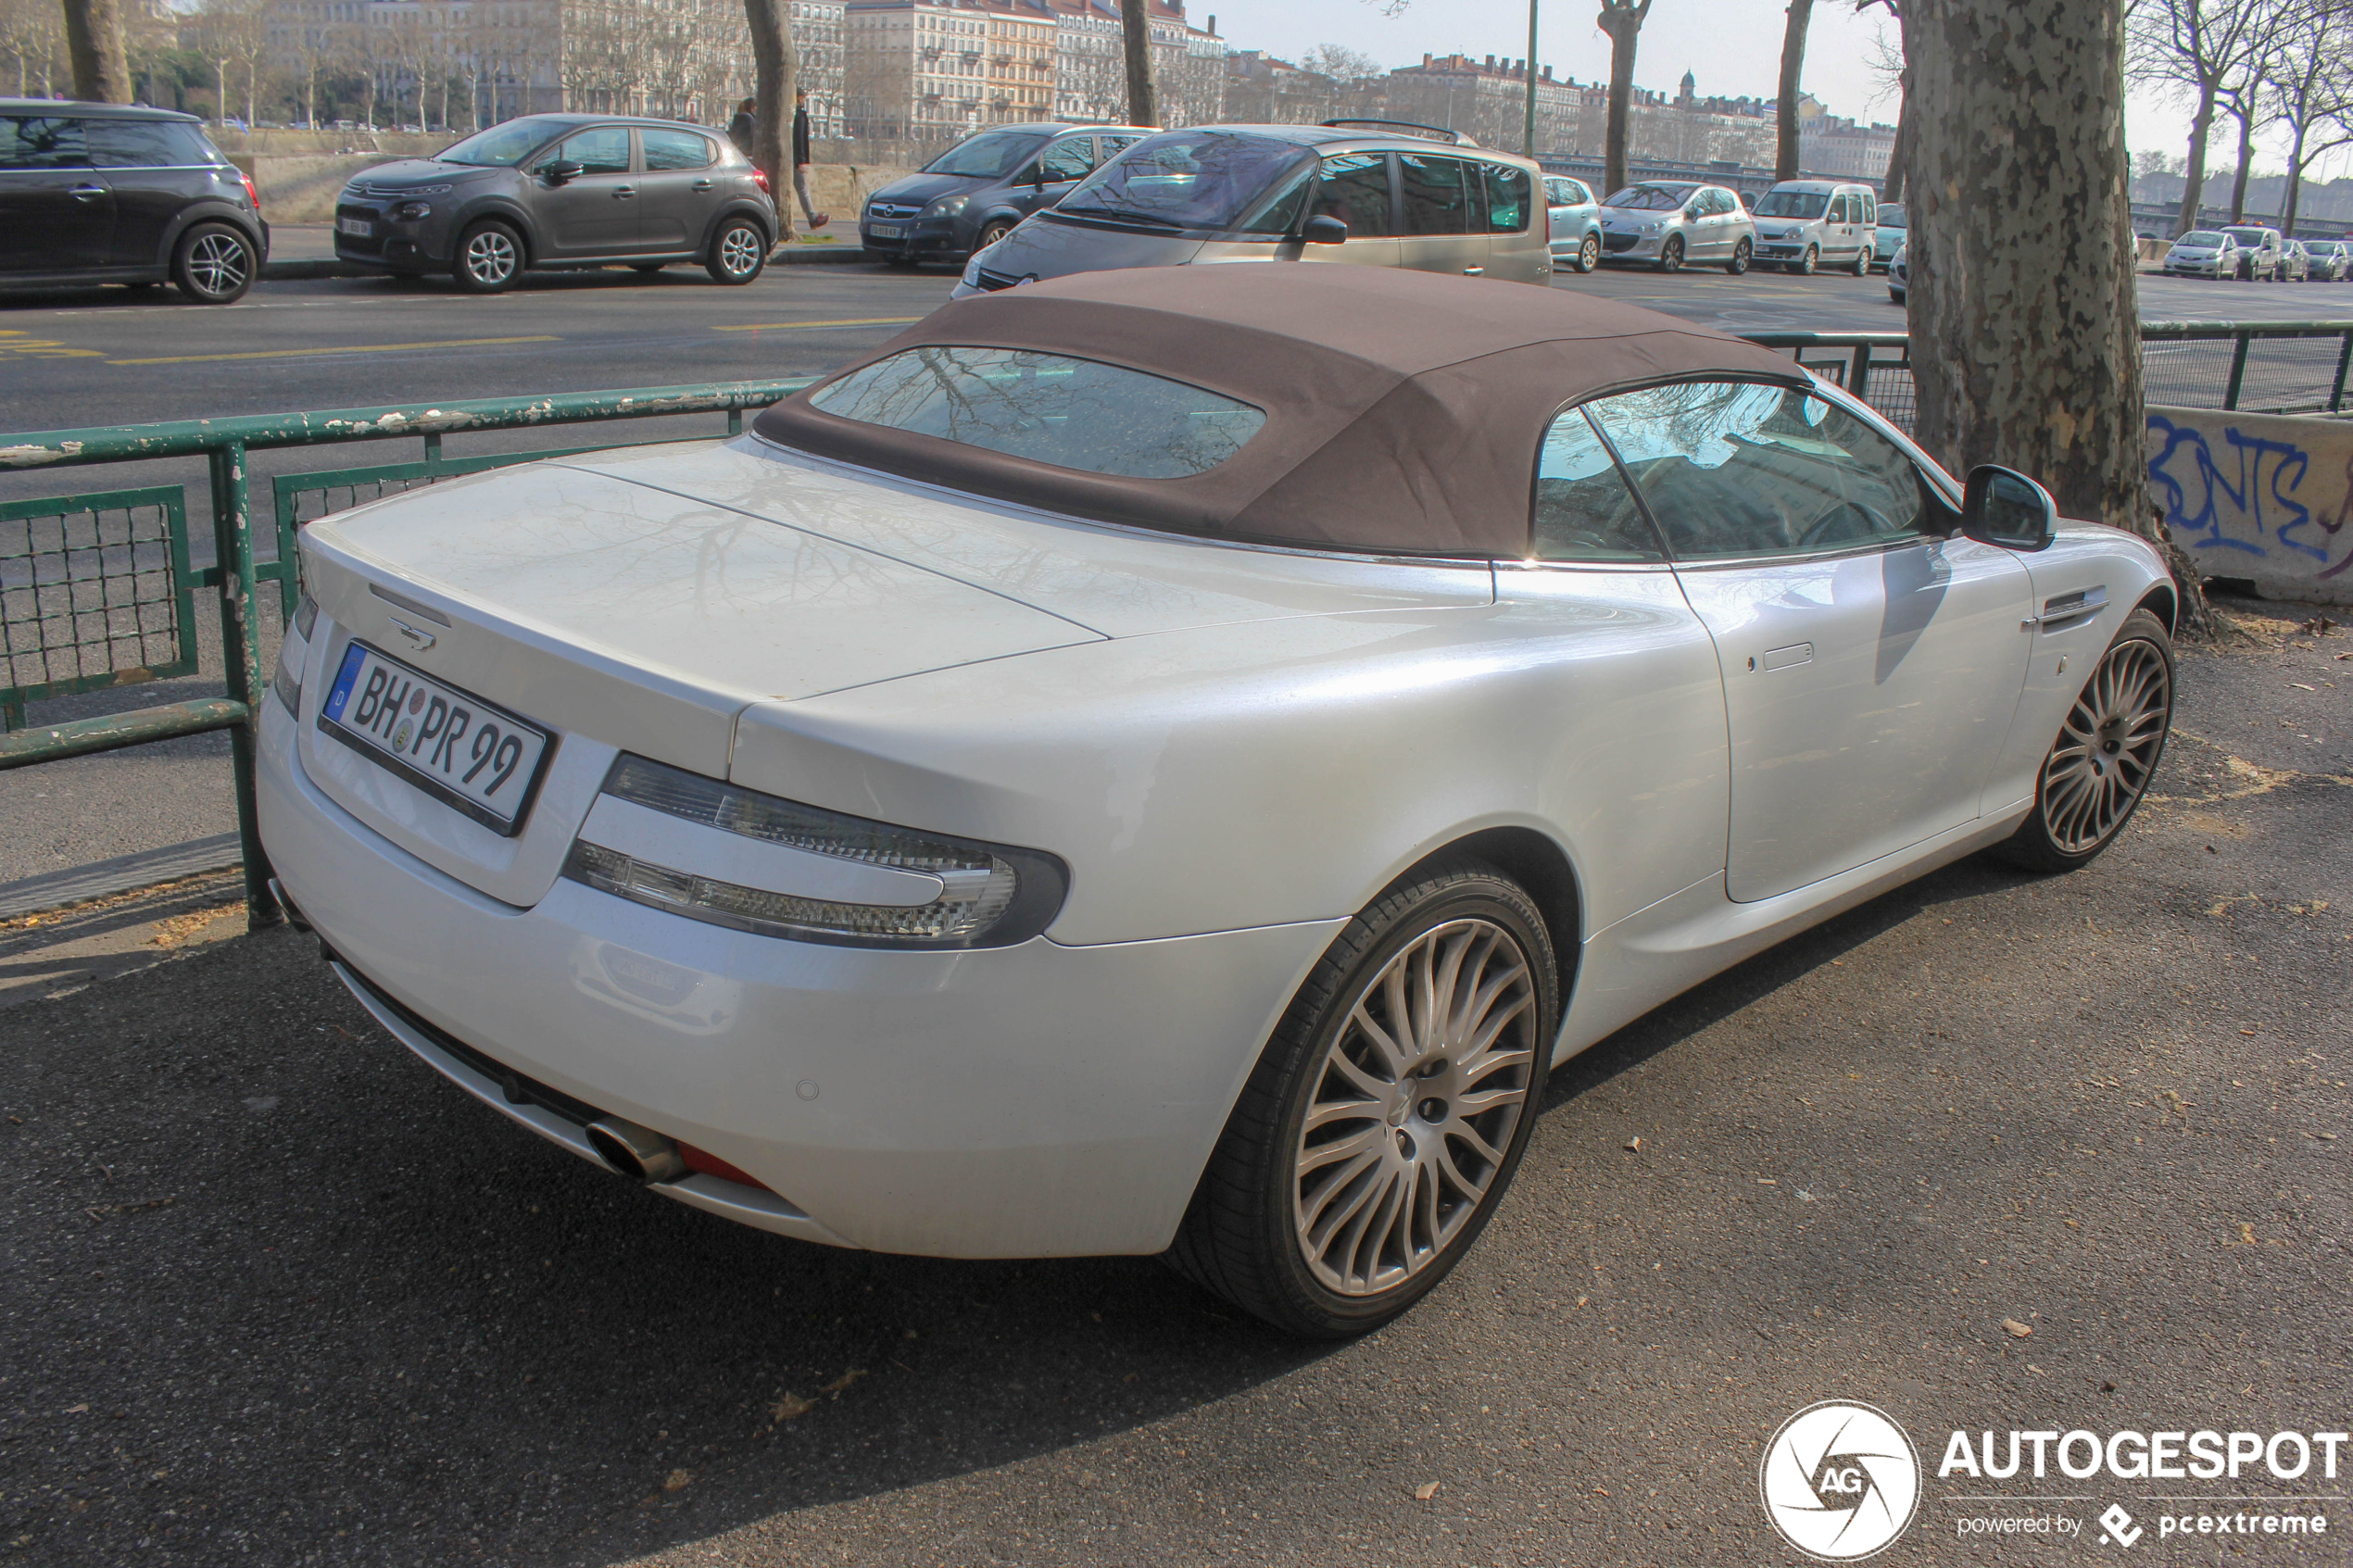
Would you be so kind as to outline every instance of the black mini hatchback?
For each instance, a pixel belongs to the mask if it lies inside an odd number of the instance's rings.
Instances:
[[[0,287],[171,282],[196,303],[227,304],[243,296],[259,274],[270,237],[252,182],[211,144],[194,116],[139,107],[0,98]]]

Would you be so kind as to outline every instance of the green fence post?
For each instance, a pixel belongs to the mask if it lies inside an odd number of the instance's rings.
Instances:
[[[1847,390],[1859,400],[1867,400],[1868,382],[1872,367],[1873,346],[1868,343],[1857,345],[1854,350],[1848,378]]]
[[[2328,407],[2332,413],[2341,411],[2349,362],[2353,364],[2353,331],[2348,331],[2343,338]]]
[[[270,869],[258,830],[256,779],[257,731],[267,695],[267,679],[262,671],[247,476],[248,455],[244,443],[233,440],[213,450],[209,455],[217,558],[220,580],[222,642],[226,695],[244,708],[243,716],[230,730],[239,832],[243,856],[249,930],[258,930],[279,922],[283,917],[270,888]]]
[[[2222,406],[2225,411],[2235,411],[2238,407],[2252,335],[2243,330],[2235,334],[2235,345]]]

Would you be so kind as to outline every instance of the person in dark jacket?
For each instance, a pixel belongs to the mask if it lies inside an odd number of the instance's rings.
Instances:
[[[830,215],[813,209],[808,170],[812,161],[811,142],[811,121],[807,107],[807,92],[797,88],[791,143],[794,191],[812,231],[826,227]]]
[[[751,154],[756,122],[754,111],[757,104],[753,98],[746,98],[739,103],[727,129],[728,139],[748,157]]]

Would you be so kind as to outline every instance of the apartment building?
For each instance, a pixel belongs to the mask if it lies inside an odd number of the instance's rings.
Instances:
[[[1051,119],[1054,113],[1056,19],[1045,0],[990,0],[985,4],[988,48],[986,118],[990,123],[1035,122]]]

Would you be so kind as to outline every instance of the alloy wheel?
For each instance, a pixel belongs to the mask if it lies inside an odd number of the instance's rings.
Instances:
[[[509,282],[517,269],[519,257],[513,240],[501,229],[485,229],[470,237],[465,248],[464,263],[470,278],[483,286],[495,287]]]
[[[762,259],[760,234],[749,225],[738,225],[728,230],[721,238],[719,251],[721,266],[731,277],[741,278],[757,271]]]
[[[2100,847],[2124,822],[2145,788],[2166,738],[2171,709],[2171,674],[2162,654],[2149,642],[2134,639],[2112,646],[2076,699],[2045,766],[2041,786],[2045,827],[2054,846],[2067,855],[2084,855]]]
[[[1291,1216],[1301,1256],[1322,1286],[1342,1296],[1364,1297],[1389,1290],[1431,1266],[1489,1198],[1536,1083],[1538,997],[1528,958],[1510,933],[1487,919],[1465,918],[1437,925],[1404,947],[1363,986],[1324,1056],[1294,1152]]]
[[[1662,246],[1659,267],[1662,271],[1673,272],[1680,270],[1684,255],[1683,243],[1680,236],[1671,236]]]
[[[240,292],[246,284],[250,271],[250,252],[243,241],[225,232],[209,232],[200,235],[189,247],[186,261],[186,272],[200,293],[209,296],[225,296]]]
[[[1588,233],[1580,246],[1579,260],[1579,271],[1590,274],[1596,270],[1601,255],[1601,243],[1599,235]]]

